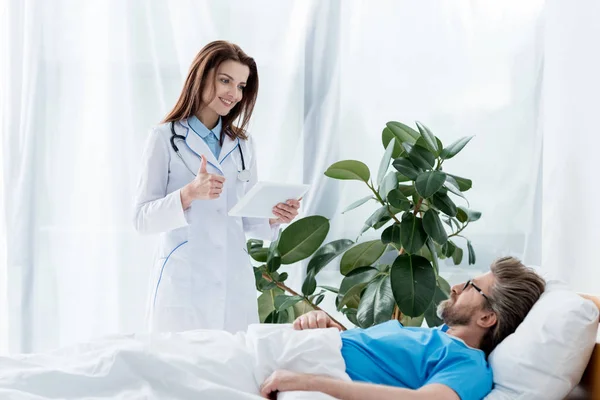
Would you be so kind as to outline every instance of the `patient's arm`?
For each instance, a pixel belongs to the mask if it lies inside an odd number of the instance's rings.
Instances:
[[[393,400],[399,400],[403,399],[410,400],[460,400],[459,396],[447,386],[440,384],[427,385],[417,390],[413,390],[380,385],[344,381],[322,376],[295,373],[281,370],[273,373],[261,386],[261,395],[267,399],[272,392],[301,391],[310,391],[321,392],[342,400]]]

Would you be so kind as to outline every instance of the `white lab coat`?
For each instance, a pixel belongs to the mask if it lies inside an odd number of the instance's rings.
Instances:
[[[187,210],[183,210],[179,190],[195,178],[176,154],[169,141],[171,136],[170,124],[160,125],[150,133],[143,157],[142,171],[136,195],[135,224],[137,231],[145,233],[162,233],[157,257],[155,261],[149,304],[148,322],[151,331],[180,331],[196,329],[222,329],[232,332],[246,329],[249,324],[258,322],[257,297],[254,274],[246,248],[246,232],[250,237],[271,240],[276,232],[266,219],[231,217],[226,214],[257,181],[256,161],[251,140],[232,140],[226,134],[218,161],[201,137],[190,128],[186,119],[175,124],[175,132],[185,137],[174,141],[189,168],[196,174],[200,166],[200,155],[206,155],[208,173],[224,175],[226,179],[221,196],[213,200],[195,200]],[[242,182],[236,177],[243,167],[237,146],[241,146],[246,166],[251,172],[250,182]]]

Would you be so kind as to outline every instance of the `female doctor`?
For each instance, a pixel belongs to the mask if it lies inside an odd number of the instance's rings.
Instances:
[[[257,181],[256,159],[251,137],[247,136],[246,128],[253,112],[258,90],[257,64],[236,45],[225,41],[215,41],[205,46],[194,59],[178,101],[162,123],[151,132],[144,152],[142,171],[136,195],[135,227],[142,233],[162,233],[149,299],[149,323],[151,331],[179,331],[195,329],[222,329],[232,332],[246,329],[249,324],[258,322],[257,296],[254,274],[247,254],[245,232],[255,238],[270,240],[275,239],[279,224],[291,222],[297,216],[300,203],[296,200],[274,205],[274,219],[229,217],[227,212]]]

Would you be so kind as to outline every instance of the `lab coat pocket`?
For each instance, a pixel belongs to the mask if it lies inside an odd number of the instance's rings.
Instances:
[[[188,242],[184,241],[171,250],[167,257],[161,259],[160,271],[156,287],[155,298],[155,305],[170,306],[188,305],[191,300],[191,267],[189,261],[189,249]]]

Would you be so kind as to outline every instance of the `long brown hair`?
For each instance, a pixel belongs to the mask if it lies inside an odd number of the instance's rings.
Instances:
[[[192,116],[203,107],[202,95],[207,85],[215,83],[207,80],[210,71],[214,69],[215,73],[223,62],[230,60],[246,65],[249,69],[249,74],[241,101],[235,105],[227,115],[222,117],[222,131],[232,138],[247,139],[246,130],[254,108],[257,96],[259,83],[256,62],[238,46],[230,42],[219,40],[207,44],[196,56],[192,64],[177,103],[162,121],[164,123],[181,120]],[[236,120],[238,125],[233,125]]]

